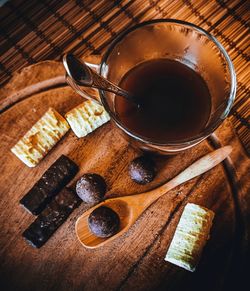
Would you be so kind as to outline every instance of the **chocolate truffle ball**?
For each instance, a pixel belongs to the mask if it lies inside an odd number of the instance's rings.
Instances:
[[[85,202],[87,203],[91,203],[91,204],[100,202],[102,198],[103,198],[106,191],[106,184],[104,180],[100,175],[91,173],[93,174],[87,173],[89,174],[85,174],[77,181],[76,186],[76,192],[81,199]]]
[[[154,178],[156,174],[155,171],[155,164],[153,161],[153,160],[146,156],[142,156],[134,159],[129,165],[129,172],[131,179],[135,182],[139,184],[146,184],[152,181]]]
[[[109,237],[113,235],[119,230],[120,222],[119,216],[118,216],[116,212],[112,210],[112,209],[105,206],[100,206],[102,207],[97,208],[89,215],[88,220],[88,224],[90,229],[92,233],[98,237],[105,238]]]

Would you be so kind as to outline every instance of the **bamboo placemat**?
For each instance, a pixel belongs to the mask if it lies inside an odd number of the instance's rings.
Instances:
[[[173,18],[188,21],[200,26],[214,35],[222,43],[232,59],[236,70],[238,87],[236,100],[230,117],[249,155],[250,147],[249,114],[250,110],[249,89],[248,85],[250,76],[249,65],[249,37],[250,27],[249,23],[250,9],[250,2],[234,0],[227,1],[187,0],[124,0],[120,1],[98,0],[83,1],[61,0],[10,0],[0,8],[0,86],[7,82],[15,71],[27,65],[46,59],[59,59],[64,52],[71,52],[81,56],[92,53],[102,53],[116,35],[125,29],[140,22],[157,18]]]

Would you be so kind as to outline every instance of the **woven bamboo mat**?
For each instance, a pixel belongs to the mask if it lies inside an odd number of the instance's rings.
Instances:
[[[64,52],[71,52],[81,56],[91,53],[102,53],[113,38],[123,30],[140,22],[157,18],[174,18],[191,22],[200,26],[214,35],[224,46],[228,52],[234,64],[236,70],[238,83],[237,96],[234,106],[231,112],[231,118],[235,128],[249,155],[250,147],[249,114],[250,110],[249,87],[250,72],[248,63],[250,58],[249,45],[249,34],[250,2],[234,0],[227,1],[187,0],[124,0],[120,1],[98,0],[83,1],[63,0],[10,0],[0,8],[0,86],[7,82],[14,71],[33,63],[47,59],[59,59]]]

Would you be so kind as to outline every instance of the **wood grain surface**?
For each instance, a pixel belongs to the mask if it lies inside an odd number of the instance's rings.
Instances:
[[[1,194],[0,207],[0,258],[1,262],[0,277],[2,290],[183,290],[212,290],[229,290],[233,273],[235,279],[244,262],[241,258],[247,255],[249,241],[245,229],[250,226],[249,213],[249,173],[250,165],[238,139],[227,121],[216,131],[217,141],[223,145],[229,144],[234,147],[226,168],[222,164],[202,175],[169,192],[150,207],[124,235],[105,246],[94,250],[85,249],[77,240],[74,228],[76,220],[88,207],[82,203],[41,249],[34,249],[23,240],[21,234],[35,218],[19,206],[19,201],[46,169],[63,153],[79,164],[80,170],[71,185],[85,172],[94,172],[100,174],[106,179],[108,187],[106,198],[144,192],[160,185],[173,177],[197,159],[212,150],[216,145],[216,139],[211,143],[206,141],[182,154],[170,157],[154,156],[159,171],[154,181],[147,185],[140,186],[131,181],[127,172],[127,164],[141,153],[133,149],[120,135],[114,125],[110,122],[84,138],[79,139],[70,131],[36,168],[31,169],[27,167],[11,153],[10,149],[17,141],[43,114],[51,106],[63,114],[82,102],[82,98],[77,95],[67,86],[62,86],[31,95],[5,110],[0,116],[0,133],[1,137],[0,150],[1,161],[0,166],[0,190]],[[213,210],[216,214],[210,240],[207,244],[197,271],[192,274],[164,261],[164,258],[183,209],[187,202],[193,202]],[[43,62],[19,72],[0,92],[2,100],[15,92],[35,83],[62,75],[64,72],[61,64],[56,62]]]

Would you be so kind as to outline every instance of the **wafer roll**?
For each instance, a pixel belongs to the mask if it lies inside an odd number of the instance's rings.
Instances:
[[[173,238],[167,253],[165,260],[192,272],[195,271],[196,266],[201,256],[202,250],[206,243],[209,238],[210,229],[212,225],[212,221],[214,217],[214,212],[208,209],[192,203],[188,203],[185,207],[177,227]]]

